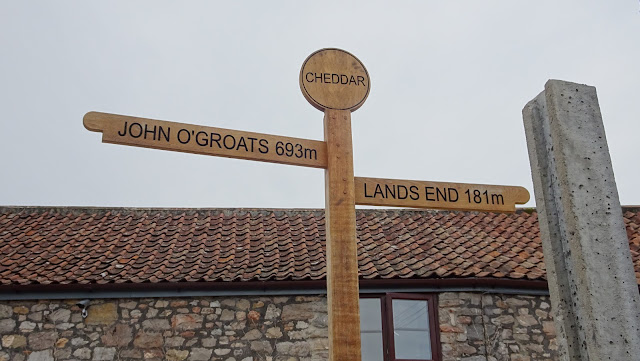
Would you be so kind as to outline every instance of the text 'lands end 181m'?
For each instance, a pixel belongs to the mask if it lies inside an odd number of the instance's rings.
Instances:
[[[404,207],[438,209],[501,212],[515,212],[515,204],[525,204],[529,199],[529,193],[525,188],[516,186],[508,186],[439,182],[367,178],[355,177],[355,186],[356,204],[363,205]]]
[[[304,62],[300,74],[300,87],[304,96],[313,106],[322,111],[329,110],[347,110],[354,111],[362,105],[368,96],[370,89],[370,80],[368,72],[360,60],[346,51],[338,49],[323,49],[312,53]]]

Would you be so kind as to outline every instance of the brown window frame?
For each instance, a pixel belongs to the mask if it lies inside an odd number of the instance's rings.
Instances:
[[[383,357],[384,361],[441,361],[441,349],[439,333],[437,294],[407,293],[386,293],[384,294],[361,294],[359,298],[376,298],[380,300],[380,304],[382,325],[382,335]],[[428,302],[429,329],[432,357],[430,360],[409,359],[402,359],[396,358],[395,351],[395,344],[393,328],[393,314],[392,301],[395,299],[408,300],[422,300]]]

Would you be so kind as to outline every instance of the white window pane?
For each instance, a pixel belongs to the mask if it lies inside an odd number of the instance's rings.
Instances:
[[[361,330],[374,331],[382,331],[381,310],[381,300],[378,298],[363,298],[359,300],[360,312],[360,326]]]
[[[381,301],[377,298],[370,298],[368,299],[360,299],[360,317],[361,339],[361,349],[362,361],[383,361],[383,350],[381,312]]]
[[[380,332],[378,333],[361,333],[361,353],[362,361],[383,361],[382,337],[382,333]]]
[[[428,360],[432,358],[431,352],[429,332],[427,331],[395,331],[394,335],[396,359],[403,359]]]
[[[397,359],[428,360],[432,358],[430,339],[430,335],[428,309],[428,302],[424,300],[408,300],[392,299],[395,355]]]

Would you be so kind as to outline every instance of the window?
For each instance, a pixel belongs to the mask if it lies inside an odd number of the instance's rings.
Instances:
[[[390,293],[385,295],[372,296],[362,295],[360,299],[360,314],[362,361],[436,361],[440,360],[439,354],[437,324],[436,319],[437,310],[436,299],[435,295]]]

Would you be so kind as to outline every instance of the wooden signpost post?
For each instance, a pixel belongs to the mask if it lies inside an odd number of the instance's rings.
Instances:
[[[102,142],[208,155],[287,164],[325,169],[325,214],[327,262],[327,284],[329,327],[329,359],[333,361],[361,361],[358,274],[355,205],[366,205],[499,212],[514,212],[516,204],[525,204],[529,199],[529,192],[521,187],[384,179],[354,177],[351,126],[351,112],[359,108],[368,97],[371,85],[369,75],[362,62],[348,52],[338,49],[322,49],[310,55],[303,63],[299,81],[303,95],[313,106],[324,112],[324,141],[311,140],[217,128],[89,111],[82,121],[88,130],[103,133]]]
[[[329,331],[329,360],[361,360],[358,275],[355,206],[355,194],[351,126],[351,112],[361,106],[368,96],[370,89],[370,78],[364,66],[354,55],[338,49],[323,49],[310,55],[303,64],[300,74],[300,87],[305,98],[314,106],[324,112],[324,132],[327,145],[327,168],[325,172],[325,209],[328,319]]]

